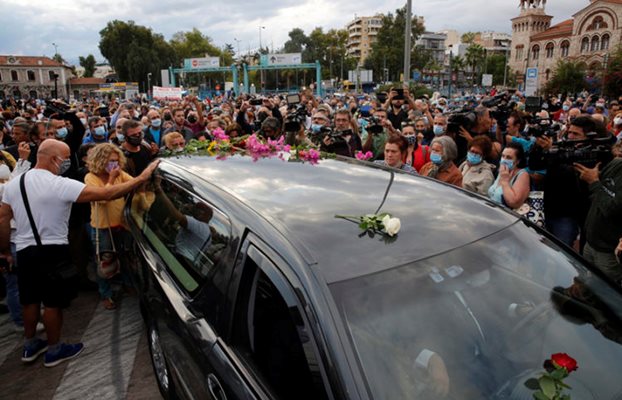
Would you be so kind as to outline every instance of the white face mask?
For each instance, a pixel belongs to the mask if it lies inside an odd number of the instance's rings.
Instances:
[[[614,126],[617,126],[622,125],[622,116],[621,116],[614,118]]]

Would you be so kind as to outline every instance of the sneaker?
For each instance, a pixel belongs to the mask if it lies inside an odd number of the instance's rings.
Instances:
[[[47,351],[48,347],[47,341],[39,339],[37,339],[34,343],[28,346],[24,346],[21,360],[26,363],[28,363],[36,360],[39,355]]]
[[[24,334],[24,326],[22,325],[14,325],[14,331],[19,334]],[[36,331],[37,333],[41,333],[45,331],[45,327],[43,323],[39,322],[38,322],[36,327]]]
[[[64,343],[60,345],[60,349],[57,353],[52,355],[47,351],[44,358],[44,367],[52,367],[57,365],[65,361],[72,359],[76,357],[83,351],[84,347],[83,343],[71,344],[64,344]]]

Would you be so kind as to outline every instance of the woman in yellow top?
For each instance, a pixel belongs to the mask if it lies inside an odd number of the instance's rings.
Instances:
[[[127,267],[124,263],[125,257],[122,256],[125,251],[129,249],[130,236],[123,215],[123,211],[125,204],[125,198],[120,198],[115,200],[91,203],[91,234],[93,243],[96,244],[97,233],[99,237],[99,251],[113,251],[112,238],[114,242],[114,246],[121,261],[121,271],[120,275],[122,283],[127,286],[132,286],[128,274]],[[87,161],[89,172],[85,178],[85,184],[101,187],[123,183],[132,179],[130,175],[123,171],[126,161],[125,157],[119,148],[109,143],[102,143],[94,147],[89,153]],[[113,293],[109,280],[97,276],[97,281],[101,298],[106,309],[113,309],[117,307],[112,298]]]

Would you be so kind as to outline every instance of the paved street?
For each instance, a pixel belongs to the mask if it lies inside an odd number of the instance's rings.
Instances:
[[[72,399],[129,399],[161,399],[150,362],[146,336],[136,296],[126,296],[118,302],[119,308],[113,311],[106,310],[101,306],[96,292],[82,292],[65,314],[65,324],[63,330],[63,340],[70,342],[82,341],[85,346],[84,352],[76,359],[53,368],[44,368],[43,363],[43,355],[32,364],[25,365],[20,361],[22,340],[21,334],[15,333],[7,315],[0,315],[0,398],[7,399],[67,400]]]

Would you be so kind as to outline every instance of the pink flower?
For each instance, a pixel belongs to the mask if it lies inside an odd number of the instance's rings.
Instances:
[[[370,151],[366,151],[368,152],[364,153],[361,151],[357,151],[355,155],[356,159],[364,161],[371,159],[373,157],[373,153]]]
[[[229,136],[220,128],[218,128],[211,132],[214,138],[214,140],[219,141],[229,140]]]

